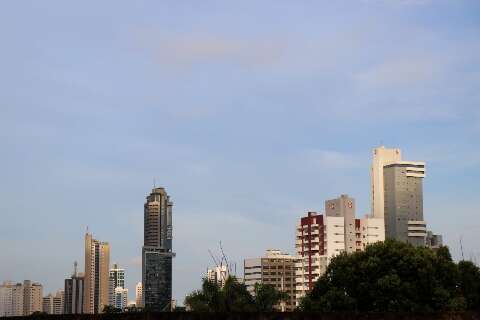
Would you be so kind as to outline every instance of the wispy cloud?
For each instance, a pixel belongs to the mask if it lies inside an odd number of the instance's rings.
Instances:
[[[271,65],[279,59],[285,49],[285,43],[277,41],[264,39],[244,39],[237,37],[228,37],[217,34],[197,34],[163,35],[160,34],[149,40],[157,42],[156,49],[158,60],[161,64],[178,67],[190,67],[196,64],[209,63],[228,63],[237,64],[245,66],[264,66]]]

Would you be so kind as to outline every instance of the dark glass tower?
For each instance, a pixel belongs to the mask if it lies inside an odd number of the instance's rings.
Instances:
[[[144,207],[144,245],[142,249],[142,277],[144,297],[145,309],[149,311],[169,311],[171,307],[172,293],[172,259],[174,255],[172,251],[172,203],[164,188],[154,188],[148,197]]]

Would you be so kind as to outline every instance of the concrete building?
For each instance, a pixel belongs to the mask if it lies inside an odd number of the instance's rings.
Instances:
[[[64,296],[64,314],[82,314],[84,305],[84,275],[77,273],[77,261],[74,264],[74,272],[70,279],[65,279]]]
[[[87,232],[85,236],[85,268],[84,291],[84,313],[101,313],[106,305],[108,305],[109,291],[109,270],[110,248],[108,242],[101,242],[93,238],[92,235]]]
[[[24,316],[23,315],[24,310],[23,306],[24,294],[23,285],[20,283],[14,283],[10,281],[5,281],[0,287],[0,317]]]
[[[342,195],[338,198],[325,201],[325,215],[309,211],[307,216],[300,219],[296,229],[296,254],[298,258],[295,265],[296,281],[296,295],[297,303],[312,289],[314,284],[325,271],[332,258],[344,251],[349,253],[364,250],[368,244],[385,240],[384,220],[370,217],[359,219],[355,218],[355,200],[347,195]]]
[[[295,265],[296,281],[296,297],[297,303],[308,292],[312,289],[315,282],[326,270],[326,268],[331,258],[345,250],[345,237],[344,230],[345,226],[343,217],[327,216],[314,212],[308,212],[307,216],[301,218],[296,230],[296,254],[298,259]]]
[[[401,160],[401,149],[389,149],[382,146],[374,149],[371,170],[371,199],[372,217],[377,218],[384,218],[384,192],[383,171],[383,167],[394,162]]]
[[[386,238],[394,239],[418,246],[426,246],[427,228],[423,213],[423,179],[425,176],[425,162],[398,161],[384,166],[384,175],[385,205],[384,212],[385,220]]]
[[[23,315],[28,316],[35,312],[42,312],[43,308],[43,286],[39,283],[33,282],[29,280],[24,280],[23,285],[23,296],[24,294],[23,303]]]
[[[355,200],[344,194],[338,198],[330,200],[325,201],[325,213],[327,217],[343,217],[343,221],[342,221],[344,228],[343,232],[344,236],[345,251],[350,252],[356,251],[355,222]]]
[[[43,312],[44,312],[48,314],[63,314],[64,310],[64,292],[63,290],[59,290],[55,295],[50,294],[45,297],[43,297],[43,308],[42,306]]]
[[[147,198],[144,208],[144,245],[142,249],[142,275],[144,307],[152,311],[166,311],[171,309],[172,291],[172,259],[174,256],[172,249],[172,210],[173,204],[164,188],[154,188]]]
[[[121,289],[125,288],[125,270],[121,268],[119,268],[117,264],[114,264],[112,268],[110,269],[109,274],[109,305],[115,306],[119,303],[116,302],[117,293],[116,295],[116,288],[121,288]]]
[[[128,305],[128,289],[121,287],[116,287],[114,293],[113,301],[113,305],[114,307],[123,311]]]
[[[295,264],[296,258],[290,255],[283,253],[279,250],[267,250],[264,256],[262,257],[244,260],[244,283],[246,286],[248,291],[253,295],[255,294],[254,288],[256,283],[267,284],[273,285],[278,290],[285,293],[288,297],[286,301],[282,302],[275,307],[280,311],[293,311],[295,307],[296,296],[295,295]]]
[[[136,297],[135,304],[137,308],[143,308],[144,304],[143,299],[143,289],[142,282],[138,282],[135,288]]]
[[[418,246],[438,247],[442,245],[442,237],[428,232],[426,223],[423,212],[423,179],[425,176],[425,163],[416,161],[406,161],[402,160],[400,149],[388,149],[382,146],[374,149],[373,153],[371,178],[372,180],[372,210],[374,218],[384,218],[386,238],[394,239]]]
[[[216,282],[220,287],[223,287],[229,275],[229,273],[228,269],[226,265],[220,265],[215,267],[207,269],[207,279],[212,282]]]

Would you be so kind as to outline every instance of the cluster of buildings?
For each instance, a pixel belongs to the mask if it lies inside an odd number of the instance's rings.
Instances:
[[[326,270],[332,258],[343,252],[351,253],[363,250],[370,244],[387,239],[394,239],[415,245],[436,248],[442,245],[442,237],[428,230],[423,211],[423,180],[425,176],[425,162],[402,160],[400,149],[389,149],[382,146],[374,149],[371,170],[371,212],[357,219],[355,199],[344,193],[337,198],[325,201],[323,212],[310,211],[298,219],[295,230],[295,254],[291,255],[277,250],[267,250],[264,256],[244,260],[244,284],[253,295],[256,283],[271,284],[289,297],[277,307],[283,311],[292,311],[312,288],[315,282]],[[114,264],[110,268],[110,247],[108,243],[97,240],[87,231],[85,235],[85,261],[83,273],[77,272],[76,262],[73,274],[65,281],[64,290],[44,296],[41,284],[26,280],[22,283],[4,282],[0,287],[0,316],[18,316],[41,312],[57,314],[101,313],[107,305],[122,311],[133,306],[151,311],[170,311],[176,306],[172,297],[172,260],[175,255],[172,249],[172,212],[173,204],[165,189],[154,187],[147,197],[144,206],[144,244],[142,248],[142,281],[136,285],[135,302],[128,302],[128,290],[125,285],[125,270]],[[207,278],[223,286],[230,273],[229,266],[221,264],[207,271]]]
[[[428,230],[423,211],[423,180],[425,176],[425,162],[402,160],[400,149],[391,149],[381,146],[373,150],[371,172],[371,212],[360,219],[356,217],[356,205],[354,199],[345,194],[341,195],[337,198],[325,201],[323,212],[311,211],[297,220],[295,236],[295,254],[291,255],[277,250],[267,250],[264,256],[244,260],[244,284],[253,295],[255,283],[270,284],[287,295],[288,299],[277,306],[280,311],[292,311],[312,288],[316,280],[324,274],[332,258],[343,252],[351,253],[364,250],[367,245],[387,239],[394,239],[418,246],[437,248],[442,245],[442,237]],[[208,270],[211,275],[219,267]]]
[[[175,255],[172,251],[172,203],[164,188],[154,188],[148,197],[144,207],[144,245],[142,249],[142,281],[136,284],[135,301],[129,302],[126,285],[125,270],[115,263],[110,267],[110,246],[108,242],[103,242],[96,239],[87,231],[85,235],[85,249],[84,272],[77,272],[77,262],[74,263],[74,273],[65,280],[63,289],[44,297],[42,284],[26,280],[22,283],[5,282],[0,285],[0,317],[7,316],[24,316],[40,312],[50,314],[95,314],[102,313],[107,306],[124,311],[130,308],[143,308],[153,311],[168,311],[175,306],[172,300],[172,259]]]

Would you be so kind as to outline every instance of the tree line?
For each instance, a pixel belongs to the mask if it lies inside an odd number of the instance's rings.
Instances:
[[[297,311],[314,312],[431,312],[480,310],[480,268],[470,261],[454,262],[447,247],[434,250],[424,247],[415,247],[409,244],[393,240],[389,240],[367,246],[365,251],[347,254],[343,253],[333,258],[326,271],[315,283],[313,289],[301,300]],[[222,288],[215,282],[203,279],[202,288],[189,294],[184,301],[189,310],[201,312],[271,312],[288,296],[271,285],[256,283],[253,295],[249,293],[245,285],[233,277],[229,277]]]

